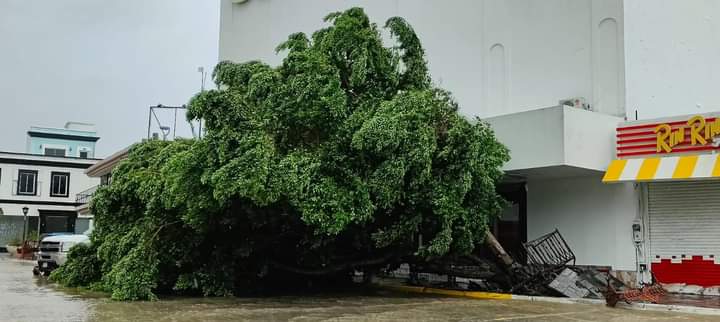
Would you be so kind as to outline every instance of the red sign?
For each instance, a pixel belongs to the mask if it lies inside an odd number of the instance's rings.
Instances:
[[[695,116],[686,120],[621,126],[617,128],[616,140],[617,158],[624,158],[641,157],[653,155],[667,155],[679,153],[696,153],[709,152],[720,149],[714,142],[713,138],[720,133],[720,118]]]

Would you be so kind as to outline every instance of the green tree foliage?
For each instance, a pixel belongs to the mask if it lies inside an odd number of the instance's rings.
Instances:
[[[432,86],[421,43],[409,24],[401,18],[392,18],[384,25],[393,37],[394,47],[384,47],[379,30],[359,7],[327,15],[328,26],[309,36],[297,32],[276,48],[287,55],[277,68],[255,61],[242,63],[220,62],[212,75],[219,89],[202,92],[190,101],[188,119],[205,121],[207,132],[203,139],[169,142],[149,141],[133,146],[127,159],[114,170],[112,184],[99,190],[91,203],[97,226],[92,236],[93,262],[99,273],[79,278],[85,258],[71,255],[69,264],[55,275],[57,280],[70,285],[85,285],[95,282],[117,299],[152,299],[158,291],[209,295],[237,294],[296,277],[345,276],[354,269],[369,270],[406,260],[435,260],[469,253],[483,240],[489,219],[500,211],[504,202],[494,191],[509,153],[483,121],[470,122],[460,115],[450,93]]]

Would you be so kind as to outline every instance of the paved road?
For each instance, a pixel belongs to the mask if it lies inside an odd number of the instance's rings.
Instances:
[[[339,294],[324,296],[253,298],[223,298],[201,299],[196,298],[168,299],[155,302],[117,302],[92,294],[59,289],[31,275],[32,263],[7,259],[5,254],[0,254],[0,321],[131,321],[135,322],[150,321],[242,321],[249,320],[272,321],[450,321],[719,321],[720,317],[615,309],[594,305],[564,304],[518,301],[498,301],[427,297],[412,297],[396,294]]]

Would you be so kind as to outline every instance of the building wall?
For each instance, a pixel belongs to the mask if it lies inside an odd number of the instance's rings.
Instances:
[[[632,223],[640,216],[640,192],[631,183],[610,185],[601,183],[601,176],[585,176],[581,177],[533,181],[527,182],[528,210],[527,218],[528,240],[533,239],[558,228],[577,257],[577,265],[610,265],[617,270],[635,270],[635,250],[632,240]]]
[[[75,225],[75,234],[82,234],[90,229],[92,225],[91,223],[93,219],[89,218],[77,218]]]
[[[24,218],[15,216],[0,216],[0,249],[4,248],[11,240],[20,239],[22,238],[22,231],[24,223]]]
[[[54,148],[64,148],[66,151],[66,156],[71,157],[79,157],[81,148],[88,151],[88,158],[94,158],[95,144],[97,142],[76,141],[72,140],[49,138],[43,138],[33,137],[29,138],[28,153],[43,155],[45,147]]]
[[[381,26],[390,16],[402,16],[412,24],[424,45],[431,73],[436,84],[453,92],[460,104],[462,113],[471,116],[488,117],[556,105],[560,99],[584,96],[595,109],[604,113],[625,116],[625,108],[623,20],[622,0],[471,0],[453,1],[451,5],[443,1],[389,0],[340,1],[318,0],[294,1],[268,0],[250,0],[241,4],[234,4],[229,0],[221,0],[220,59],[240,62],[255,59],[259,59],[275,65],[280,63],[283,56],[275,54],[274,48],[290,34],[299,31],[310,33],[324,26],[322,19],[327,13],[355,6],[362,6],[374,22]]]
[[[682,1],[662,0],[634,0],[625,2],[625,50],[628,117],[634,120],[634,110],[638,110],[639,119],[701,113],[720,110],[720,97],[717,93],[720,82],[720,15],[720,2],[705,0],[686,0]]]
[[[22,209],[26,205],[29,209],[28,216],[38,216],[38,209],[75,211],[76,194],[99,184],[100,179],[88,177],[84,172],[85,168],[73,168],[57,166],[48,166],[26,165],[6,163],[0,163],[0,206],[3,215],[10,216],[23,216]],[[17,195],[18,169],[34,170],[38,170],[37,186],[38,195],[33,196]],[[70,172],[69,192],[68,197],[50,197],[50,177],[52,171],[66,172]],[[38,202],[63,203],[51,205],[25,204],[23,201],[38,203]],[[12,200],[13,203],[7,202],[3,202],[3,200]],[[52,158],[59,160],[68,160],[63,158]]]

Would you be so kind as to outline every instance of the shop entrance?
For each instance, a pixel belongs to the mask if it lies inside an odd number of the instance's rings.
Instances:
[[[74,233],[75,229],[75,224],[77,216],[77,213],[72,211],[59,211],[39,210],[40,214],[40,234],[64,232]]]
[[[658,281],[665,283],[680,283],[705,287],[720,286],[720,264],[717,259],[720,254],[720,183],[708,180],[697,180],[699,181],[660,182],[648,184],[648,200],[649,234],[651,269]]]
[[[522,252],[522,244],[527,241],[527,195],[525,183],[514,183],[510,184],[501,184],[497,189],[498,193],[509,203],[500,217],[493,220],[490,225],[490,229],[500,243],[505,249],[508,252],[519,260],[522,260],[521,256]]]

